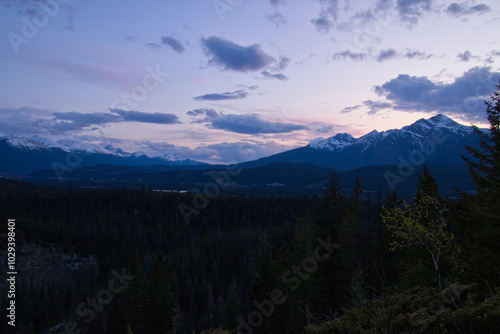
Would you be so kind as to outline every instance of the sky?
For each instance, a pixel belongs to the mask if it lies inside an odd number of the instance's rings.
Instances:
[[[53,140],[68,139],[118,147],[130,152],[141,151],[151,155],[172,154],[209,163],[231,163],[247,161],[295,148],[344,132],[359,137],[375,129],[381,131],[397,128],[442,113],[463,124],[486,125],[484,101],[492,94],[500,79],[500,2],[492,1],[384,0],[363,1],[343,0],[151,0],[142,2],[130,0],[0,0],[0,135],[39,136]]]

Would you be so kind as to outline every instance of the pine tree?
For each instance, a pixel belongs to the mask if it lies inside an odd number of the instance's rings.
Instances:
[[[329,184],[325,185],[325,188],[323,192],[324,196],[322,207],[322,214],[319,220],[320,229],[323,231],[320,231],[327,234],[330,233],[335,232],[335,227],[338,227],[343,218],[344,214],[344,194],[337,175],[334,174],[333,173]]]
[[[474,126],[474,132],[480,136],[479,148],[467,146],[469,156],[463,156],[475,185],[477,194],[473,195],[461,192],[461,202],[457,209],[457,216],[459,227],[465,239],[471,266],[469,269],[485,283],[493,294],[494,287],[500,285],[500,269],[497,258],[500,253],[500,245],[498,241],[500,237],[500,217],[499,213],[500,203],[500,83],[489,101],[485,101],[487,118],[490,124],[489,131],[485,132]]]
[[[168,334],[173,333],[174,329],[173,321],[176,314],[175,310],[175,306],[171,295],[166,263],[164,261],[162,256],[158,255],[156,260],[153,266],[153,270],[147,293],[144,302],[145,325],[146,333]]]
[[[321,210],[317,223],[318,227],[317,236],[323,240],[330,238],[339,243],[343,242],[339,238],[340,227],[345,219],[345,196],[339,182],[339,178],[336,174],[332,174],[329,184],[325,185],[323,200],[321,204]],[[318,270],[317,270],[319,295],[315,307],[325,310],[333,308],[337,308],[341,299],[342,292],[340,292],[338,275],[339,273],[339,267],[338,254],[335,253],[325,260],[318,263]]]
[[[439,201],[441,201],[441,198],[436,180],[430,172],[429,168],[425,164],[422,169],[422,174],[417,175],[419,181],[417,187],[417,191],[414,199],[416,203],[420,201],[426,196],[434,198]]]

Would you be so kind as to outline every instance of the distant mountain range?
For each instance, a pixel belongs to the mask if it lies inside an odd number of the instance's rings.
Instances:
[[[70,169],[105,164],[112,165],[135,166],[167,165],[172,166],[184,166],[203,165],[205,164],[189,159],[184,159],[173,155],[155,156],[151,157],[142,152],[128,153],[118,148],[113,147],[109,145],[103,147],[89,143],[66,140],[53,141],[38,136],[34,136],[30,138],[12,135],[8,136],[0,137],[0,175],[25,175],[37,170],[50,168],[59,169]]]
[[[310,163],[318,166],[334,168],[340,170],[351,170],[356,168],[379,165],[400,165],[443,164],[450,165],[463,163],[460,155],[466,153],[465,145],[476,146],[478,142],[478,135],[474,132],[472,127],[461,125],[445,115],[440,114],[429,119],[421,119],[410,125],[397,130],[390,130],[381,132],[373,131],[359,138],[355,138],[348,133],[341,133],[314,144],[281,153],[242,164],[246,168],[262,166],[278,162],[285,162],[298,164],[303,163]]]
[[[242,172],[232,176],[220,191],[235,191],[247,193],[306,194],[319,193],[334,171],[340,178],[341,184],[347,189],[351,188],[356,176],[361,176],[365,188],[371,192],[387,193],[393,185],[405,198],[411,198],[417,182],[417,173],[424,163],[429,166],[446,195],[453,196],[455,187],[468,191],[474,189],[461,155],[467,153],[465,146],[478,146],[479,135],[471,127],[462,125],[443,115],[438,115],[429,119],[421,119],[401,129],[381,132],[373,131],[359,138],[355,138],[348,133],[342,133],[310,145],[238,165]],[[132,187],[142,184],[158,189],[191,190],[216,181],[217,177],[227,166],[206,164],[170,155],[151,157],[139,152],[129,153],[111,146],[100,147],[92,144],[63,140],[55,142],[36,136],[30,138],[14,136],[0,137],[0,176],[24,176],[20,179],[45,184],[54,184],[54,180],[62,178],[76,186],[91,187],[125,186]]]

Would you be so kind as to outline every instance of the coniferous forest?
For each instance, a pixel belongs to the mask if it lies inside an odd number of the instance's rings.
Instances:
[[[498,90],[486,107],[490,128],[486,133],[476,129],[481,136],[480,147],[468,149],[469,154],[463,157],[475,185],[475,192],[458,192],[454,200],[441,196],[431,169],[423,166],[412,202],[402,201],[394,190],[386,199],[363,190],[363,180],[358,178],[351,189],[342,189],[335,174],[321,196],[291,197],[220,195],[208,198],[208,203],[190,212],[188,221],[180,208],[199,200],[196,193],[155,192],[150,189],[49,189],[2,179],[0,214],[3,220],[14,216],[24,240],[18,242],[19,249],[26,245],[64,254],[96,258],[96,269],[83,273],[76,268],[68,279],[39,278],[29,271],[21,272],[16,292],[17,314],[16,332],[24,333],[179,333],[498,333],[500,326],[500,130],[500,94]],[[7,333],[8,325],[2,320],[0,332]],[[7,300],[2,293],[1,308],[7,309]]]

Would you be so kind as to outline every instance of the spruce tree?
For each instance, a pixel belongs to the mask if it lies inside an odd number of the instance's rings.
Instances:
[[[461,192],[461,202],[458,208],[457,220],[462,234],[465,240],[470,260],[471,271],[493,292],[494,287],[500,285],[500,268],[498,264],[498,254],[500,254],[500,213],[500,93],[500,83],[489,101],[485,101],[487,118],[490,124],[489,131],[483,131],[474,125],[474,131],[480,136],[479,147],[466,146],[469,156],[463,156],[475,185],[477,193],[473,195]]]
[[[176,314],[175,307],[170,290],[170,287],[166,264],[163,259],[159,254],[153,266],[153,270],[147,293],[144,302],[145,325],[146,333],[170,334],[174,332],[174,326],[173,321]]]

